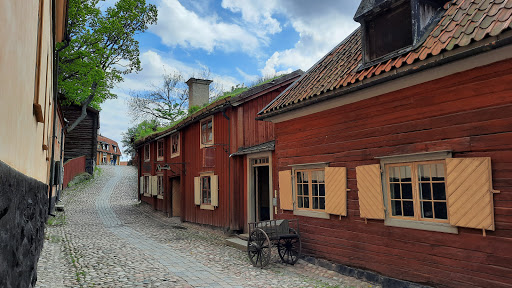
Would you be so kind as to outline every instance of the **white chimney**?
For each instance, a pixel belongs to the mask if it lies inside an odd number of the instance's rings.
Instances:
[[[189,107],[197,106],[201,107],[209,102],[209,85],[213,80],[198,79],[194,78],[191,78],[186,82],[189,87]]]

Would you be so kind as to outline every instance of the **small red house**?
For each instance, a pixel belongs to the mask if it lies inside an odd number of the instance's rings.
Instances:
[[[274,135],[273,124],[254,120],[257,113],[299,77],[303,72],[299,70],[267,83],[251,88],[235,97],[218,100],[193,114],[166,131],[151,135],[136,143],[140,157],[139,161],[140,193],[141,200],[150,204],[156,209],[166,212],[170,216],[180,216],[183,221],[198,223],[233,230],[243,230],[248,220],[263,219],[270,219],[274,217],[274,210],[272,204],[273,179],[275,169],[272,169],[272,158],[274,147]],[[187,83],[189,86],[191,106],[201,106],[208,101],[208,86],[211,81],[191,78]]]
[[[380,283],[384,287],[405,287],[413,285],[409,281],[441,287],[512,287],[512,128],[512,0],[498,1],[455,0],[451,1],[377,1],[363,0],[354,18],[362,25],[331,51],[305,74],[259,113],[259,118],[275,124],[275,150],[279,180],[279,201],[278,218],[299,218],[303,252],[308,255],[306,259],[342,273]]]

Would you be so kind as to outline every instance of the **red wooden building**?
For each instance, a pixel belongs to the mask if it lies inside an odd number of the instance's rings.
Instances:
[[[259,113],[259,118],[275,123],[275,147],[279,177],[279,201],[278,218],[299,218],[303,252],[308,260],[349,275],[379,282],[386,287],[403,287],[411,284],[396,279],[443,287],[512,287],[512,147],[512,0],[498,1],[430,1],[413,0],[409,1],[363,1],[354,18],[362,25],[331,51],[305,74]]]
[[[273,124],[255,120],[258,112],[303,74],[300,70],[248,90],[235,97],[218,100],[195,113],[166,131],[151,135],[136,143],[139,157],[139,183],[141,200],[150,204],[156,209],[166,212],[170,216],[180,216],[183,221],[205,224],[232,230],[243,230],[248,220],[269,219],[274,218],[274,210],[272,204],[272,179],[276,176],[272,167],[272,158],[274,147],[274,135]],[[191,78],[188,82],[190,93],[190,106],[200,106],[208,101],[208,86],[211,81]]]

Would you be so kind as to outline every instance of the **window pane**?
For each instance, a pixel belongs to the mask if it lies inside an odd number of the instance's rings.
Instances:
[[[435,218],[438,219],[447,219],[447,210],[446,203],[444,202],[434,202],[434,206]]]
[[[392,182],[399,182],[399,167],[390,167],[389,170],[389,181]]]
[[[314,196],[318,196],[318,184],[313,184],[312,187],[312,195]]]
[[[297,187],[297,195],[303,195],[303,187],[302,189],[303,185],[302,184],[298,184]]]
[[[433,164],[431,165],[432,181],[444,181],[444,165],[442,164]]]
[[[402,199],[413,199],[412,192],[412,184],[408,183],[404,184],[401,184],[402,190]]]
[[[433,202],[427,201],[422,201],[422,217],[425,218],[433,218],[432,203]]]
[[[317,179],[319,183],[323,183],[325,182],[325,178],[324,171],[317,171]]]
[[[420,196],[422,200],[430,200],[432,199],[431,194],[431,189],[430,182],[426,183],[420,183],[419,187],[420,189]]]
[[[211,130],[212,126],[212,121],[208,121],[207,124],[209,130]]]
[[[305,185],[303,185],[303,192],[305,196],[309,195],[309,188],[307,184]]]
[[[392,200],[392,215],[395,216],[402,216],[401,201],[398,201]]]
[[[302,197],[298,197],[298,208],[303,208],[303,198]]]
[[[390,184],[390,191],[391,199],[401,199],[400,192],[400,184],[398,183],[394,183]]]
[[[318,183],[318,171],[311,171],[311,182],[314,183]]]
[[[302,183],[302,172],[297,172],[297,183]]]
[[[420,181],[429,181],[430,179],[430,171],[429,166],[431,165],[418,165],[418,176]]]
[[[307,172],[303,172],[302,178],[304,183],[308,183],[308,176],[309,176]]]
[[[433,192],[434,200],[446,200],[445,183],[432,183],[433,188]]]
[[[325,197],[325,184],[319,184],[319,190],[320,192],[319,191],[320,196]]]
[[[310,198],[306,197],[304,199],[304,208],[309,208],[310,207],[309,203],[309,199]]]
[[[401,181],[406,182],[410,182],[411,180],[411,168],[408,166],[401,166],[400,169],[400,173]]]
[[[318,209],[319,207],[319,202],[317,197],[313,197],[313,209]]]
[[[320,203],[319,207],[320,206],[319,208],[323,210],[325,209],[325,198],[319,198]]]
[[[414,216],[414,214],[413,201],[403,201],[403,216]]]

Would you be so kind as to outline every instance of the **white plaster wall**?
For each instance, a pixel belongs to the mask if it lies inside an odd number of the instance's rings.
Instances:
[[[44,0],[40,82],[39,97],[39,102],[43,107],[43,113],[45,117],[45,123],[38,123],[33,113],[33,106],[35,89],[38,28],[39,0],[1,0],[0,5],[0,36],[2,40],[0,44],[0,160],[6,163],[15,169],[42,182],[47,183],[49,162],[51,147],[49,143],[53,121],[52,116],[52,63],[51,10],[51,0]],[[43,143],[50,147],[46,152],[42,148]]]

